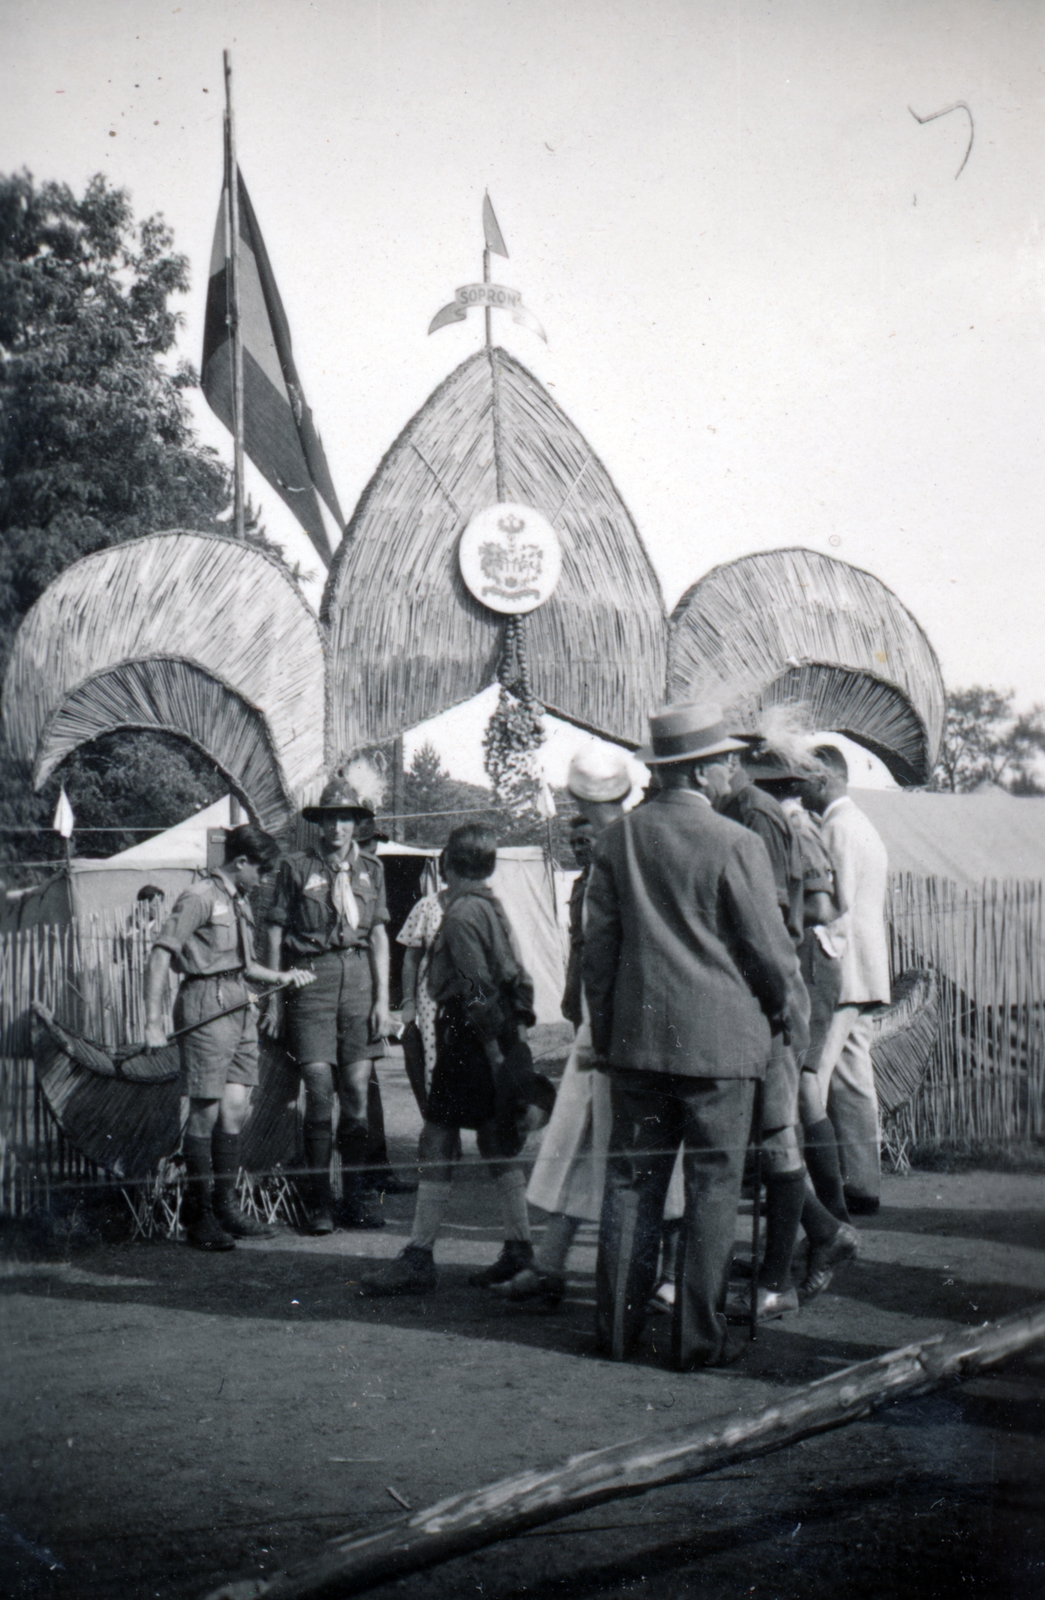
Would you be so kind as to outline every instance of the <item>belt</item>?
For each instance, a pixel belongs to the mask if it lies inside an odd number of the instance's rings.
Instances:
[[[188,973],[183,975],[182,982],[188,982],[225,979],[243,976],[245,969],[241,967],[231,969],[221,969],[217,971],[208,973]]]

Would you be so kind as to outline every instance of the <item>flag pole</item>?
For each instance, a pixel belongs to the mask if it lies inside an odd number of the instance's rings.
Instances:
[[[485,324],[485,343],[487,348],[492,347],[492,312],[488,303],[484,308]],[[490,247],[486,245],[483,252],[483,282],[487,285],[490,281]]]
[[[228,268],[228,315],[232,347],[234,466],[234,533],[239,540],[245,538],[244,499],[244,385],[239,283],[239,241],[240,237],[238,175],[232,95],[232,73],[230,52],[226,49],[223,54],[226,100],[225,120],[227,219],[226,247]]]

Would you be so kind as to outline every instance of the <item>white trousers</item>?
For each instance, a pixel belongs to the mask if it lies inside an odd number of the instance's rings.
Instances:
[[[822,1099],[835,1130],[843,1179],[848,1189],[863,1197],[877,1199],[880,1195],[880,1136],[877,1098],[870,1049],[872,1034],[871,1019],[859,1005],[844,1005],[836,1008],[826,1036],[817,1072]]]

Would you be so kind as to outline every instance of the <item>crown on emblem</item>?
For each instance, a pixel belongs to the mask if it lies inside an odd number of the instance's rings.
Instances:
[[[499,529],[511,538],[524,530],[526,523],[512,512],[507,517],[499,519],[497,525]]]

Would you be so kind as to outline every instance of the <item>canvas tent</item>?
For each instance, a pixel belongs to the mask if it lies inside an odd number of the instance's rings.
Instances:
[[[851,790],[853,800],[870,819],[886,843],[891,871],[949,880],[972,889],[989,880],[1045,880],[1045,798],[1014,796],[997,787],[985,788],[969,794],[934,793],[897,789]]]

